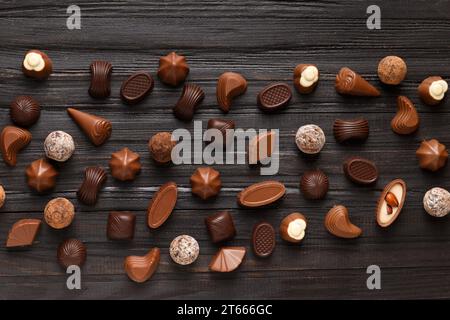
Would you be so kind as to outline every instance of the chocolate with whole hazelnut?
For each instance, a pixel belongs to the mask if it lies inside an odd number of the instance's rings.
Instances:
[[[51,59],[47,55],[47,54],[41,51],[37,50],[29,50],[25,55],[24,59],[22,63],[22,71],[26,76],[40,80],[42,80],[46,78],[52,73],[53,69],[53,65]]]
[[[298,92],[302,94],[308,94],[312,92],[316,87],[318,83],[319,77],[319,72],[318,68],[314,65],[310,64],[300,64],[295,67],[294,72],[294,85]]]
[[[448,84],[442,77],[438,76],[432,76],[425,79],[421,83],[418,88],[418,93],[422,101],[426,104],[432,106],[436,105],[442,102],[448,90]]]
[[[283,240],[293,243],[298,243],[302,241],[305,236],[306,226],[307,228],[307,223],[306,219],[304,215],[300,213],[294,212],[285,217],[282,221],[280,227],[280,235]]]

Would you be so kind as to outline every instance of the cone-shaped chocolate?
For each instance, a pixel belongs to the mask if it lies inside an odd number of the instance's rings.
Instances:
[[[100,146],[109,138],[111,134],[112,128],[111,122],[104,118],[100,117],[71,108],[67,108],[67,112],[88,137],[92,143],[96,146]]]
[[[380,96],[379,90],[377,89],[360,76],[361,75],[346,67],[342,67],[336,77],[335,86],[337,92],[344,95],[365,96]]]

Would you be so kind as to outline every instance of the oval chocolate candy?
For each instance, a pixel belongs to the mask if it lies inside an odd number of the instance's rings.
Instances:
[[[237,197],[237,201],[240,206],[251,208],[265,206],[275,202],[284,196],[286,190],[285,186],[281,182],[268,180],[270,181],[265,181],[251,185],[240,192]]]
[[[385,186],[379,198],[376,211],[376,219],[379,226],[383,227],[387,227],[391,225],[397,218],[402,210],[405,202],[407,189],[405,181],[401,179],[395,179]]]
[[[135,104],[143,100],[153,89],[154,85],[154,81],[152,77],[149,73],[145,72],[138,72],[133,74],[127,79],[122,84],[120,92],[122,100],[128,104]]]
[[[362,185],[368,185],[374,183],[378,178],[378,170],[375,164],[371,161],[367,159],[360,157],[351,157],[344,162],[343,167],[344,172],[347,177],[353,182]]]
[[[267,257],[271,255],[275,247],[275,231],[273,227],[269,223],[265,222],[261,222],[256,225],[253,230],[252,237],[253,250],[256,256],[261,257]]]
[[[292,97],[292,93],[290,88],[287,84],[283,83],[275,83],[265,87],[265,88],[261,90],[257,97],[257,101],[260,109],[265,112],[275,112],[282,109],[287,106],[289,102]]]
[[[171,214],[176,204],[177,198],[177,186],[175,182],[168,182],[160,187],[158,191],[154,194],[153,198],[148,207],[147,218],[147,223],[150,228],[157,228],[163,224],[167,220]]]

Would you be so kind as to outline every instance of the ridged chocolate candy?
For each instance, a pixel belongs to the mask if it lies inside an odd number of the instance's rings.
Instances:
[[[364,141],[368,138],[369,132],[369,124],[367,120],[362,118],[358,119],[345,120],[336,119],[333,126],[333,130],[334,136],[337,142],[342,143],[350,141]]]
[[[104,118],[91,114],[83,112],[73,108],[68,108],[67,112],[87,136],[92,143],[96,146],[99,146],[106,142],[106,141],[111,135],[112,130],[112,126],[111,122]]]
[[[374,183],[378,178],[378,170],[375,164],[371,161],[367,159],[360,157],[351,157],[344,162],[343,167],[344,172],[348,179],[355,183],[362,185],[368,185]]]
[[[128,256],[125,258],[124,267],[126,273],[131,280],[138,283],[142,283],[150,279],[157,269],[159,265],[160,259],[160,248],[152,248],[146,255],[142,256]]]
[[[208,232],[213,243],[217,243],[225,241],[230,240],[236,235],[236,231],[233,219],[231,215],[228,211],[222,211],[215,214],[209,216],[205,218],[205,222]]]
[[[244,94],[247,88],[247,82],[245,78],[241,75],[237,73],[231,72],[225,72],[220,76],[218,80],[216,92],[217,100],[219,106],[224,112],[228,112],[232,104],[232,100],[236,97],[240,95]]]
[[[257,101],[258,105],[262,111],[267,112],[274,112],[278,111],[282,109],[288,105],[292,97],[292,93],[290,88],[287,84],[283,83],[274,83],[263,88],[260,92],[257,97]]]
[[[128,104],[136,104],[143,100],[152,91],[154,86],[154,82],[152,77],[149,73],[145,72],[138,72],[133,74],[123,82],[120,92],[122,100]]]
[[[63,268],[67,268],[72,265],[75,265],[80,267],[85,263],[87,254],[86,247],[80,240],[76,239],[67,239],[60,244],[57,251],[57,260]]]
[[[432,171],[436,171],[445,166],[447,162],[448,156],[448,152],[446,146],[435,139],[427,140],[422,142],[419,148],[416,152],[416,155],[419,161],[419,166],[424,169]]]
[[[246,252],[246,247],[222,247],[216,254],[212,259],[209,265],[210,271],[221,272],[231,272],[237,269],[241,264],[245,256]]]
[[[135,230],[136,215],[130,212],[118,211],[114,211],[109,214],[108,218],[107,229],[107,237],[112,240],[129,240],[133,239]]]
[[[264,258],[265,257],[269,257],[272,253],[274,251],[276,242],[275,235],[275,231],[273,227],[269,223],[265,222],[261,222],[254,226],[252,234],[252,238],[253,250],[256,256]]]
[[[78,200],[85,204],[90,205],[94,205],[97,201],[98,194],[107,177],[105,170],[99,167],[88,167],[85,171],[84,176],[84,180],[82,184],[78,190],[77,193]]]
[[[140,157],[138,153],[134,152],[127,148],[124,148],[119,151],[112,153],[109,163],[111,174],[113,177],[121,181],[131,181],[135,179],[136,175],[140,172],[141,168]]]
[[[56,183],[56,178],[58,173],[52,164],[51,164],[46,160],[42,158],[34,161],[26,168],[26,172],[27,182],[28,186],[38,192],[44,192],[49,190],[55,187]]]
[[[397,113],[391,122],[391,127],[394,132],[398,134],[405,135],[411,134],[416,131],[419,127],[419,116],[413,104],[407,97],[403,96],[399,96],[397,99]]]
[[[9,231],[6,244],[7,248],[28,246],[32,245],[41,225],[41,220],[37,219],[21,219],[14,224]]]
[[[167,55],[160,58],[159,64],[159,68],[157,74],[161,81],[166,84],[173,86],[177,86],[185,80],[189,72],[189,67],[184,56],[178,55],[174,52],[172,52]]]
[[[32,137],[30,132],[24,129],[19,128],[14,126],[5,126],[0,135],[0,150],[5,163],[10,166],[15,166],[17,163],[17,156],[18,152],[30,143]]]
[[[356,238],[360,236],[362,232],[362,230],[350,221],[348,211],[346,207],[341,205],[337,205],[332,208],[327,214],[325,218],[324,224],[326,229],[332,234],[338,237],[343,238]]]
[[[220,178],[220,173],[216,170],[210,167],[199,167],[193,174],[190,179],[191,186],[193,195],[195,194],[204,200],[215,196],[219,193],[222,186]]]
[[[337,92],[344,95],[363,96],[380,96],[379,90],[369,83],[358,74],[354,71],[346,67],[342,67],[336,77],[335,83],[335,87]]]
[[[187,83],[184,87],[181,96],[173,110],[175,117],[183,121],[191,121],[196,110],[200,104],[203,100],[205,95],[203,91],[199,86],[195,84]]]
[[[306,199],[316,200],[323,199],[326,195],[328,191],[329,187],[329,183],[327,175],[322,171],[317,169],[315,170],[310,170],[305,172],[302,177],[300,183],[300,188],[303,195]]]
[[[39,103],[30,96],[18,96],[12,101],[10,108],[10,115],[11,119],[16,125],[24,127],[28,127],[36,123],[40,116],[40,111],[41,109]]]
[[[112,66],[110,62],[104,61],[95,61],[90,64],[91,78],[91,82],[89,90],[90,95],[95,98],[104,98],[109,97],[110,93],[110,84],[111,80]]]
[[[233,138],[234,138],[234,134],[227,134],[227,129],[230,130],[234,130],[235,128],[235,123],[233,120],[225,119],[221,119],[215,118],[209,120],[207,125],[207,129],[216,129],[220,131],[222,135],[222,138],[223,146],[226,146],[229,142],[230,144]]]

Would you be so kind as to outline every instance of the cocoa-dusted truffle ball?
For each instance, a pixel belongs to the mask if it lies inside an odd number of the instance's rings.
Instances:
[[[172,137],[171,133],[167,132],[160,132],[151,137],[148,146],[149,146],[149,150],[153,159],[158,163],[163,164],[167,163],[171,161],[171,154],[172,150],[176,144],[176,141],[172,141]]]
[[[197,241],[192,237],[188,235],[180,235],[173,240],[170,245],[170,255],[174,262],[181,265],[185,265],[192,264],[198,257],[200,249]]]
[[[401,83],[405,79],[407,72],[407,66],[403,59],[397,56],[387,56],[379,62],[378,69],[378,74],[380,81],[386,84],[391,85],[397,85]]]
[[[326,141],[324,132],[319,126],[312,124],[308,124],[310,125],[305,125],[299,128],[296,134],[295,141],[299,149],[303,152],[307,154],[315,154],[319,153],[322,149]]]
[[[439,187],[435,187],[427,191],[423,199],[423,205],[426,212],[432,216],[437,217],[443,217],[447,215],[450,211],[450,193],[446,190]]]
[[[65,198],[60,197],[52,200],[48,202],[44,210],[44,217],[47,224],[51,227],[55,229],[62,229],[67,227],[71,224],[73,220],[75,215],[75,211],[74,206],[69,200]]]
[[[72,155],[75,149],[75,145],[72,136],[67,133],[63,131],[52,131],[47,137],[44,142],[44,149],[47,157],[56,161],[63,162],[68,160]]]
[[[40,116],[40,111],[41,109],[39,103],[30,96],[17,96],[12,102],[10,108],[10,116],[12,121],[19,126],[28,127],[36,123]]]

